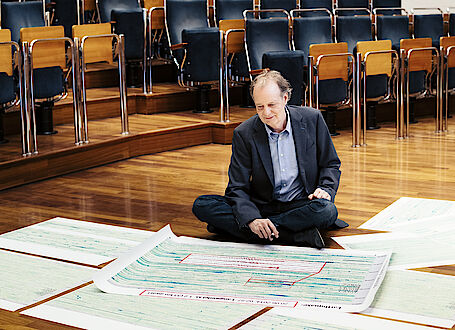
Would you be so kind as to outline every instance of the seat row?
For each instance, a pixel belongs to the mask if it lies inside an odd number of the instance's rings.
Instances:
[[[7,29],[0,29],[0,82],[2,87],[0,91],[0,106],[3,113],[9,106],[20,105],[21,123],[22,155],[27,156],[38,153],[37,134],[54,134],[52,118],[52,108],[54,103],[68,95],[68,86],[71,85],[73,102],[75,143],[77,145],[88,143],[87,106],[85,74],[88,64],[100,62],[117,63],[119,72],[119,82],[121,117],[121,134],[128,134],[128,124],[126,95],[124,41],[124,36],[111,33],[110,23],[101,24],[79,25],[73,26],[72,32],[73,38],[65,37],[63,26],[50,26],[23,28],[20,31],[21,46],[11,38],[11,31]]]

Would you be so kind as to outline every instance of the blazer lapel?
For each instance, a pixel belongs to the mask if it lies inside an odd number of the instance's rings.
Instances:
[[[270,150],[267,133],[265,129],[264,125],[261,120],[257,118],[254,129],[253,139],[266,172],[272,186],[274,185],[273,167],[270,152]]]
[[[302,182],[305,187],[307,186],[305,171],[306,148],[307,142],[307,138],[306,125],[303,120],[303,118],[298,111],[294,111],[288,108],[291,119],[292,130],[296,152],[297,162],[298,162],[299,172]]]

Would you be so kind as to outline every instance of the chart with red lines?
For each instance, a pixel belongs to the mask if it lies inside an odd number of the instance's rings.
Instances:
[[[369,306],[382,280],[390,258],[390,253],[384,253],[305,248],[278,246],[266,246],[212,241],[183,237],[176,237],[171,231],[163,229],[153,237],[125,256],[121,257],[101,270],[94,280],[96,285],[105,292],[171,298],[290,307],[303,306],[326,310],[331,309],[343,311],[361,311]]]

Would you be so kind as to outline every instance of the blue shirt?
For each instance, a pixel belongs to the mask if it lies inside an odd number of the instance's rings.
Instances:
[[[273,195],[274,199],[283,202],[290,201],[298,197],[300,197],[304,189],[303,185],[300,179],[295,147],[288,110],[286,108],[286,113],[287,123],[285,128],[282,132],[278,133],[273,132],[268,126],[264,124],[267,132],[274,174],[274,191]]]

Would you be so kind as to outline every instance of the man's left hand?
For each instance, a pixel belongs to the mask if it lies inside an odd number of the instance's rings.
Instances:
[[[331,199],[331,197],[329,193],[328,193],[324,190],[320,188],[317,188],[313,193],[308,196],[309,201],[310,200],[317,199],[326,199],[330,201]]]

